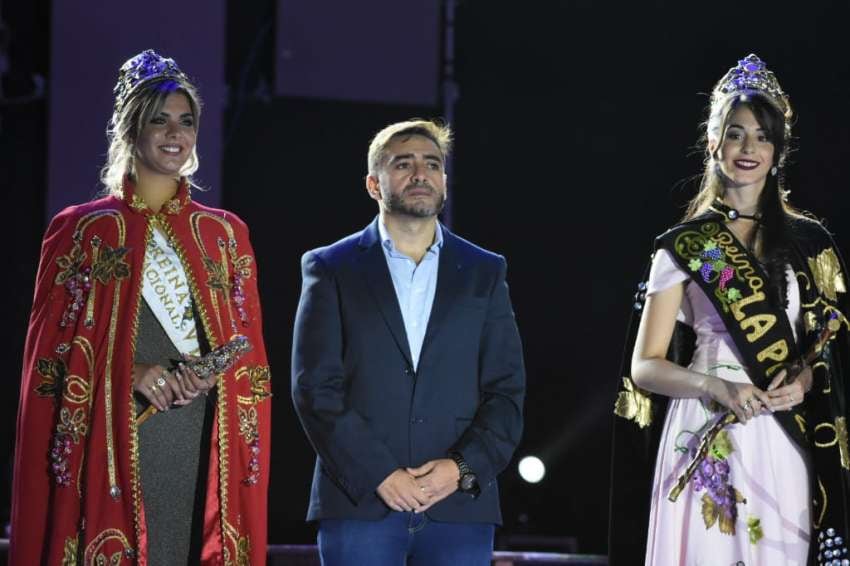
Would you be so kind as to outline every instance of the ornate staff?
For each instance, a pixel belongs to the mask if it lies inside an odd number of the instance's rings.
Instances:
[[[246,336],[237,335],[228,342],[205,355],[196,359],[185,362],[186,366],[202,379],[206,379],[226,371],[242,356],[253,348]],[[137,417],[136,422],[138,426],[158,412],[155,406],[151,405]]]

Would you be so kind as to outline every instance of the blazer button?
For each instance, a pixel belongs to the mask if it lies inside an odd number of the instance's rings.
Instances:
[[[412,369],[408,367],[409,368],[405,368],[404,373],[409,376],[413,374],[413,370]]]

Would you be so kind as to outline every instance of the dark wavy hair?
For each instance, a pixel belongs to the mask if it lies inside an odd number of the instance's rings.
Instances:
[[[689,204],[684,220],[689,220],[706,212],[714,200],[725,195],[726,179],[720,169],[717,157],[723,142],[731,117],[738,108],[748,107],[774,147],[773,166],[776,172],[768,175],[757,206],[761,217],[749,241],[744,243],[759,259],[768,274],[770,281],[768,295],[773,306],[785,305],[787,301],[787,283],[785,274],[790,252],[790,224],[793,219],[806,217],[788,202],[784,172],[791,140],[790,113],[784,114],[769,97],[758,91],[752,91],[729,96],[710,108],[702,143],[705,148],[706,160],[699,191]]]

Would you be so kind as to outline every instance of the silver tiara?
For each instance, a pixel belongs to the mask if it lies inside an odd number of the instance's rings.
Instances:
[[[790,104],[788,96],[782,89],[774,73],[768,69],[763,61],[756,54],[751,54],[738,62],[737,66],[731,68],[717,84],[712,95],[712,104],[720,99],[733,94],[744,94],[752,92],[757,92],[761,93],[771,100],[787,117],[790,111]]]

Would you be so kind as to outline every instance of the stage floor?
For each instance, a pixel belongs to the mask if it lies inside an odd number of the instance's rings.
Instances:
[[[607,558],[603,556],[529,552],[510,552],[498,551],[494,553],[492,566],[523,566],[554,565],[589,566],[607,565]],[[316,545],[269,545],[268,554],[269,566],[320,566]],[[0,563],[6,564],[6,560],[9,543],[8,539],[0,539]]]

